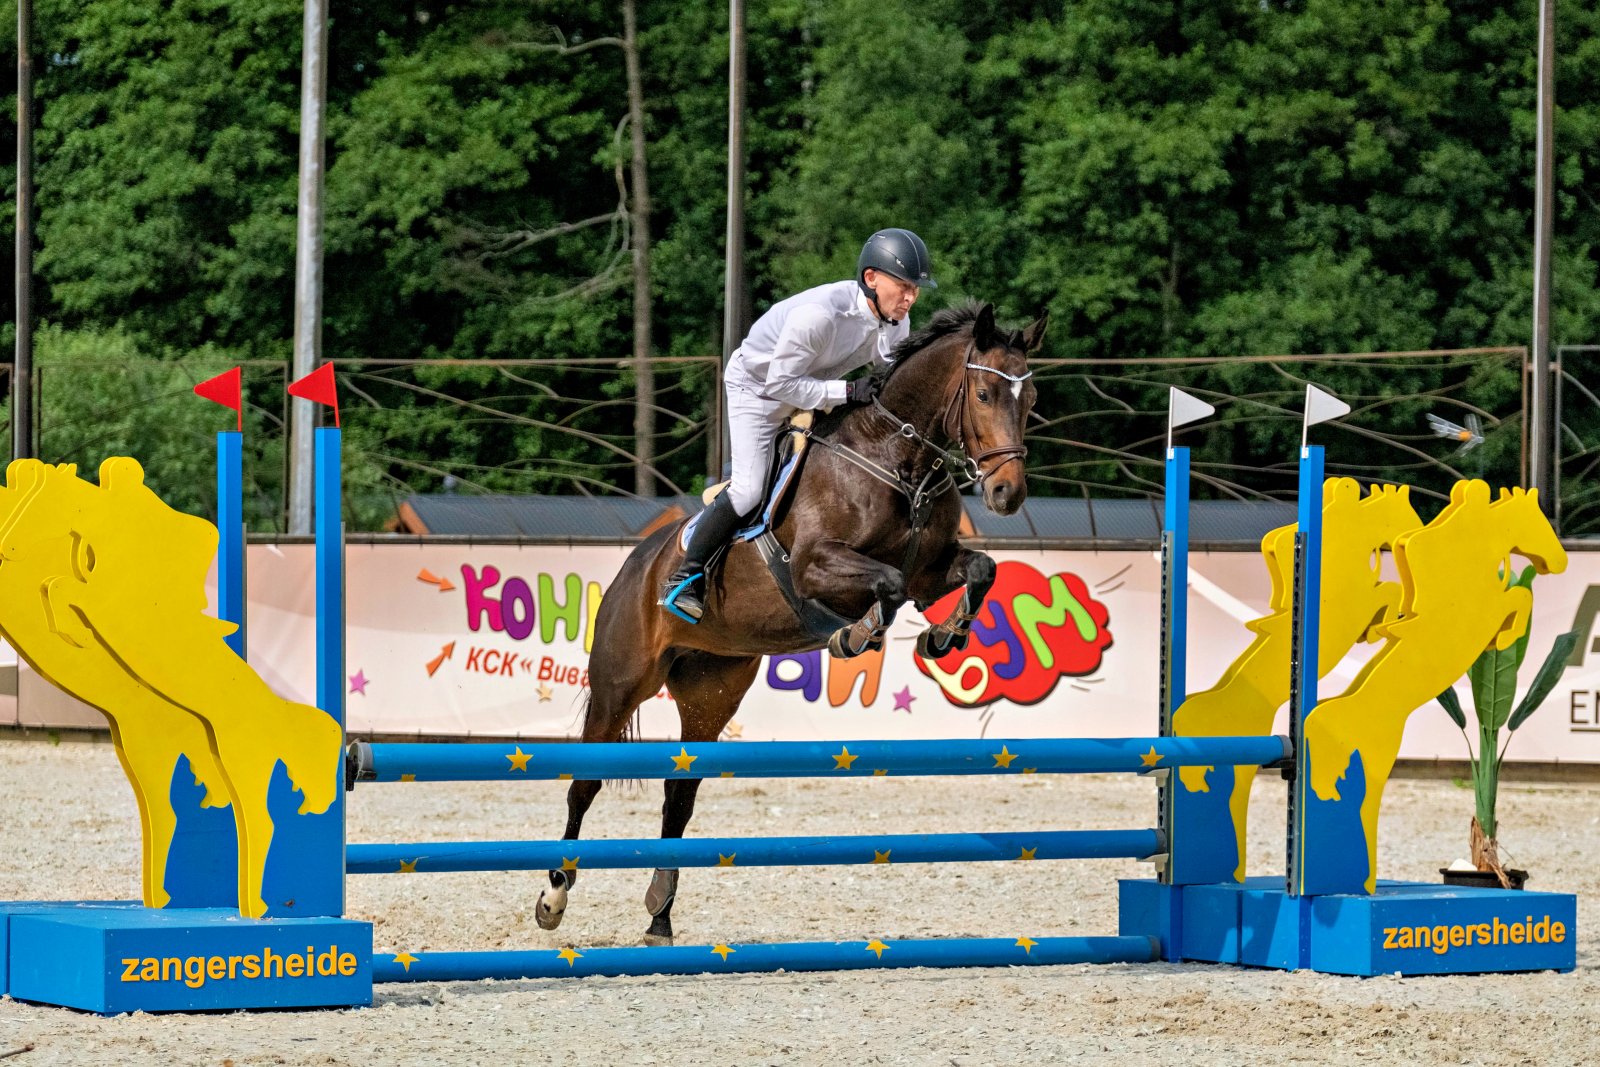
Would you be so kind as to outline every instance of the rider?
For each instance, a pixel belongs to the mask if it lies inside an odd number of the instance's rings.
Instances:
[[[858,258],[855,280],[822,284],[777,303],[756,321],[742,345],[733,353],[726,369],[725,386],[732,453],[732,480],[697,519],[682,563],[662,587],[660,605],[693,623],[705,611],[701,579],[708,560],[761,503],[777,431],[798,410],[829,409],[841,403],[867,403],[875,397],[879,381],[872,374],[846,382],[842,376],[868,363],[887,367],[896,345],[910,334],[906,318],[922,287],[936,288],[926,245],[910,230],[891,228],[875,232],[866,242]]]

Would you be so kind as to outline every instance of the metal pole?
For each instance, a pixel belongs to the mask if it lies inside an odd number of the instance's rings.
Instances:
[[[17,10],[17,208],[15,258],[15,341],[13,377],[11,383],[12,411],[12,458],[33,458],[33,360],[31,326],[31,287],[33,228],[32,149],[33,139],[33,84],[31,50],[32,0],[19,0]]]
[[[745,156],[744,131],[746,56],[744,0],[729,0],[729,123],[727,177],[727,206],[723,340],[723,365],[742,341],[745,328],[744,303],[745,280],[744,251],[745,224],[744,212]],[[721,382],[719,377],[717,448],[712,449],[708,475],[714,481],[720,479],[724,459],[731,451],[725,414],[720,395]]]
[[[304,0],[302,75],[293,358],[291,381],[296,381],[315,371],[321,356],[322,284],[323,254],[322,201],[325,157],[323,127],[325,105],[328,32],[326,0]],[[319,407],[309,400],[291,399],[289,533],[302,536],[312,532],[313,433],[319,420]]]
[[[1550,355],[1550,305],[1553,215],[1553,137],[1555,37],[1554,32],[1555,0],[1539,0],[1539,28],[1535,216],[1533,330],[1530,385],[1528,487],[1540,490],[1541,505],[1547,514],[1554,514],[1552,389]]]

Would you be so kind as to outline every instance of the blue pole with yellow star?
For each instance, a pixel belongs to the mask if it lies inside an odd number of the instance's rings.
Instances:
[[[1020,937],[841,941],[753,944],[733,942],[694,946],[611,947],[469,952],[396,952],[374,956],[374,982],[467,981],[599,976],[861,970],[918,967],[954,967],[1151,962],[1158,958],[1156,940],[1147,936]]]
[[[870,777],[874,776],[1069,773],[1143,773],[1170,767],[1279,764],[1289,752],[1286,737],[1257,737],[926,739],[839,741],[566,743],[355,743],[352,747],[357,781],[398,782],[647,779],[739,777]]]
[[[696,867],[721,868],[763,866],[874,865],[945,862],[1026,862],[1040,860],[1127,858],[1145,860],[1164,850],[1162,835],[1155,829],[953,833],[669,839],[599,839],[583,841],[506,841],[351,844],[346,849],[347,874],[400,874],[478,871],[632,869]]]

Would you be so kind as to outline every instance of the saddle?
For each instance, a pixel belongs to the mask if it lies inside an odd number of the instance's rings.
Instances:
[[[753,522],[737,531],[729,545],[718,550],[705,567],[708,577],[718,568],[731,543],[753,542],[786,601],[809,633],[821,640],[855,621],[840,616],[819,601],[800,597],[795,589],[789,566],[790,556],[775,536],[773,529],[779,509],[789,498],[798,482],[815,412],[796,412],[779,434],[762,502]],[[701,500],[708,506],[730,484],[725,481],[704,489]],[[699,519],[698,514],[681,528],[679,546],[686,548],[695,524]]]

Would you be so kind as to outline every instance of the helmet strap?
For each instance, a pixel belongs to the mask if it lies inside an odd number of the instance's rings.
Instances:
[[[879,319],[891,325],[898,325],[901,320],[891,318],[884,313],[880,305],[876,288],[868,286],[865,281],[863,272],[862,278],[858,279],[859,286],[867,295]]]

